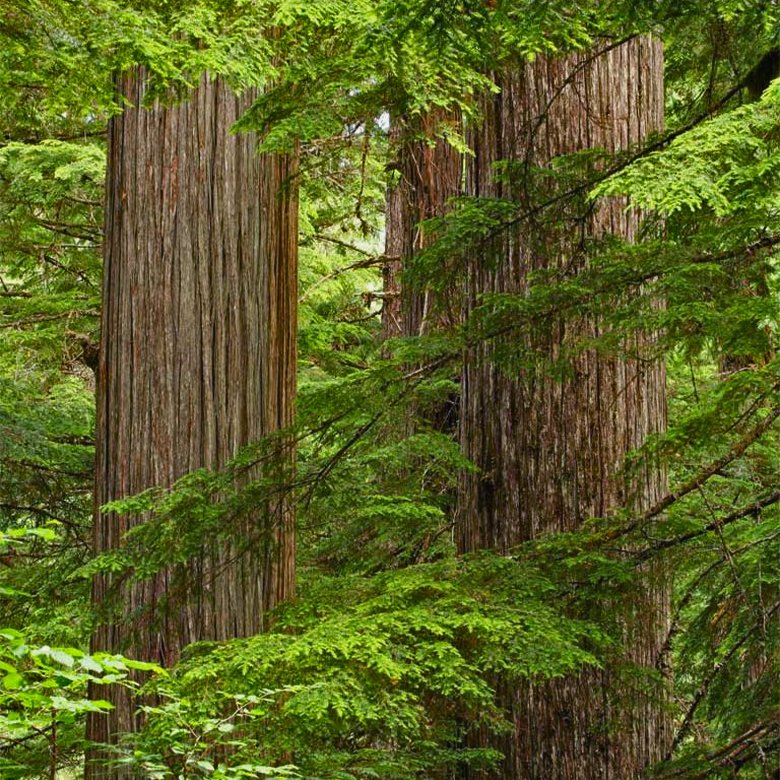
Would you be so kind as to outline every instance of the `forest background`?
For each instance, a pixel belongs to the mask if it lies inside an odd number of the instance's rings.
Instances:
[[[523,762],[529,777],[777,777],[780,770],[778,436],[780,374],[774,347],[779,318],[775,258],[780,190],[780,9],[770,0],[691,2],[354,1],[156,2],[5,0],[0,27],[0,773],[7,778],[82,777],[86,751],[95,777],[214,777],[388,778],[518,776],[506,761]],[[203,73],[251,98],[236,130],[260,145],[264,161],[286,160],[269,203],[287,203],[277,223],[296,236],[278,250],[298,273],[293,299],[277,323],[297,370],[297,399],[258,440],[137,496],[122,495],[102,517],[131,519],[121,547],[100,540],[101,514],[94,517],[96,417],[96,371],[101,364],[101,310],[114,288],[103,285],[104,230],[117,210],[107,153],[127,154],[105,130],[151,111],[172,112],[208,89]],[[593,480],[612,496],[598,505],[575,495],[573,527],[535,520],[543,531],[518,535],[500,515],[486,521],[484,487],[502,466],[480,460],[479,436],[464,423],[475,404],[513,436],[524,413],[499,403],[517,385],[566,389],[583,383],[583,364],[601,373],[641,364],[666,369],[663,401],[634,447],[619,450],[620,469]],[[663,41],[664,119],[628,144],[580,145],[535,162],[509,145],[479,173],[491,120],[540,63],[575,63],[558,87],[561,94],[601,58],[648,40]],[[256,617],[264,631],[237,630],[235,639],[203,633],[182,654],[134,652],[137,633],[175,643],[165,620],[197,597],[193,562],[263,550],[259,573],[278,570],[280,549],[292,557],[294,515],[295,565]],[[141,711],[103,751],[86,745],[87,723],[108,722],[142,683]],[[536,266],[517,286],[495,283],[530,234],[532,254],[575,260]],[[591,227],[605,202],[625,214],[627,198],[642,211],[630,236]],[[575,407],[567,424],[591,428],[590,414],[625,416],[620,393]],[[564,731],[594,746],[575,775],[544,751],[566,753]],[[135,590],[163,580],[170,586],[153,605],[128,606]],[[150,344],[130,340],[129,351],[163,384]],[[557,470],[562,427],[532,456]],[[550,514],[538,494],[528,491],[507,512]],[[144,87],[138,106],[117,91],[128,72]],[[540,690],[562,692],[568,704],[526,704]],[[574,679],[589,681],[601,702],[579,702]],[[523,729],[546,735],[538,748],[518,746]],[[464,376],[503,390],[473,396]],[[100,640],[100,625],[121,625],[116,642]],[[655,480],[651,501],[637,499],[636,484]],[[653,635],[654,657],[638,656],[647,631]],[[245,517],[258,518],[259,536],[246,535]],[[565,504],[568,484],[565,476],[553,481]]]

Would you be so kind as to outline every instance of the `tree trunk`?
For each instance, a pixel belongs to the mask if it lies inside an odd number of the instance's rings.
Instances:
[[[438,112],[410,123],[402,118],[392,121],[390,132],[391,145],[395,147],[396,158],[392,166],[398,177],[387,193],[385,255],[387,259],[383,271],[384,304],[382,314],[382,339],[421,336],[441,328],[453,327],[460,318],[461,301],[455,302],[449,293],[435,293],[428,287],[411,283],[405,275],[411,269],[415,256],[436,240],[429,228],[422,224],[425,220],[445,216],[449,199],[461,194],[462,155],[442,138],[434,137],[438,126],[447,119]],[[406,419],[405,432],[411,434],[416,430],[421,416],[434,430],[455,432],[457,422],[457,396],[453,396],[424,409],[416,407]]]
[[[204,75],[190,100],[171,106],[142,107],[146,78],[138,69],[119,78],[118,88],[130,105],[109,124],[104,289],[98,387],[96,507],[155,486],[167,487],[194,468],[221,468],[247,444],[292,423],[296,356],[297,201],[294,184],[295,156],[258,156],[254,136],[230,134],[230,127],[249,104],[249,96],[238,99],[222,81]],[[263,629],[265,612],[294,591],[294,536],[291,506],[277,499],[239,519],[225,531],[229,539],[205,539],[201,553],[185,566],[171,567],[146,580],[118,585],[125,620],[99,625],[93,637],[92,650],[109,650],[170,666],[189,642],[249,636]],[[108,697],[116,708],[108,715],[92,715],[87,726],[90,741],[114,743],[116,733],[136,730],[135,702],[127,692],[115,686],[93,690],[95,698]],[[95,510],[94,543],[96,554],[121,547],[124,533],[146,517],[105,513]],[[93,603],[103,605],[118,584],[108,575],[100,575],[93,582]],[[133,777],[133,772],[90,766],[86,778]]]
[[[479,473],[462,475],[457,518],[458,545],[463,552],[492,547],[501,551],[552,532],[574,531],[586,520],[626,505],[638,510],[653,503],[664,491],[664,474],[649,470],[630,482],[619,475],[626,454],[665,428],[665,374],[659,361],[603,356],[590,349],[575,358],[569,376],[558,382],[540,369],[527,368],[513,375],[491,362],[495,347],[483,344],[466,353],[461,408],[461,438],[464,454],[478,465]],[[534,60],[498,77],[500,92],[486,101],[484,123],[470,140],[475,153],[467,168],[468,195],[513,199],[522,213],[530,204],[528,172],[557,156],[600,147],[611,153],[642,142],[646,135],[663,127],[662,49],[659,42],[645,36],[600,52]],[[664,756],[668,733],[659,695],[631,690],[619,701],[611,672],[588,671],[565,679],[518,686],[500,685],[500,694],[515,728],[511,735],[492,743],[506,755],[500,775],[508,779],[640,778],[648,765]],[[484,293],[525,293],[531,271],[558,268],[568,276],[587,266],[587,240],[608,234],[632,241],[636,236],[640,217],[617,198],[599,205],[592,213],[542,212],[515,225],[468,261],[466,311],[474,310]],[[632,606],[637,618],[624,626],[624,658],[650,670],[654,667],[667,619],[668,594],[664,582],[648,575]],[[598,334],[599,322],[584,318],[574,321],[557,317],[528,334],[512,337],[555,359],[567,345]],[[495,179],[494,162],[512,160],[520,171]],[[637,336],[630,352],[641,352],[647,337]]]
[[[396,159],[392,166],[397,174],[397,180],[388,190],[386,214],[386,238],[385,253],[387,261],[383,270],[385,298],[382,321],[384,338],[421,335],[434,325],[439,325],[448,319],[452,325],[455,318],[441,300],[434,301],[431,291],[402,283],[403,274],[416,254],[430,244],[431,238],[420,222],[445,215],[448,200],[460,193],[462,159],[460,154],[447,142],[434,136],[437,124],[444,118],[435,114],[423,118],[412,124],[402,118],[392,120],[390,134],[391,144],[396,147]]]

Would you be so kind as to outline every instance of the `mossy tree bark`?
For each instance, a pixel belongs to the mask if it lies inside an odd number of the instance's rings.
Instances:
[[[94,548],[99,553],[119,548],[128,529],[145,520],[144,516],[101,513],[98,507],[155,486],[167,487],[195,468],[221,468],[245,445],[292,423],[295,384],[296,336],[297,201],[295,191],[296,156],[259,156],[253,135],[230,133],[230,127],[248,105],[249,97],[237,98],[221,80],[204,76],[189,100],[173,105],[143,105],[147,79],[139,69],[118,78],[118,88],[129,106],[109,124],[104,291],[98,385],[98,414]],[[169,667],[188,643],[252,635],[263,629],[265,612],[294,591],[294,531],[290,503],[275,499],[241,517],[217,539],[204,539],[201,551],[185,565],[167,568],[145,581],[118,583],[109,574],[94,577],[93,600],[99,607],[116,594],[124,616],[99,626],[93,637],[92,650],[110,650]],[[115,686],[93,690],[94,697],[111,699],[113,712],[89,718],[88,739],[112,744],[118,732],[133,732],[138,725],[130,693]],[[134,777],[128,770],[106,769],[96,763],[88,766],[86,778]]]
[[[604,516],[618,506],[648,507],[664,492],[664,475],[652,468],[630,481],[620,476],[626,454],[665,428],[665,374],[660,362],[642,358],[648,335],[638,337],[626,352],[640,357],[607,356],[590,349],[574,357],[570,375],[558,382],[541,369],[525,368],[514,374],[494,363],[496,342],[471,348],[466,354],[461,407],[462,452],[477,464],[480,473],[461,476],[456,535],[462,553],[488,547],[502,551],[549,533],[577,530],[586,519]],[[512,199],[521,213],[535,204],[529,171],[546,166],[557,156],[599,148],[612,152],[640,144],[647,134],[663,128],[663,68],[661,43],[646,36],[601,51],[537,60],[507,70],[496,78],[501,91],[486,101],[484,123],[470,138],[475,154],[466,167],[467,195]],[[633,689],[617,696],[613,671],[587,671],[565,679],[518,686],[501,683],[499,692],[515,730],[493,744],[505,754],[501,778],[559,780],[642,777],[646,766],[662,757],[669,737],[660,694]],[[638,233],[639,215],[617,199],[580,213],[539,211],[536,218],[523,219],[469,258],[466,287],[467,315],[486,293],[525,294],[533,271],[558,269],[568,277],[586,266],[589,240],[610,234],[631,241]],[[633,597],[634,616],[624,623],[623,659],[650,670],[655,665],[667,617],[668,593],[663,580],[650,572]],[[569,344],[598,335],[600,325],[594,318],[564,319],[557,315],[517,340],[555,360]],[[494,164],[505,159],[515,166],[496,178]]]

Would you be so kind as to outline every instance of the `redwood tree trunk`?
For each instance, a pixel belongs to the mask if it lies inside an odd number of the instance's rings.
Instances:
[[[294,156],[257,156],[254,136],[228,132],[249,100],[237,98],[222,81],[203,77],[190,100],[173,106],[142,107],[145,88],[144,72],[136,70],[120,78],[118,86],[130,106],[109,124],[104,290],[98,392],[96,507],[155,486],[166,487],[195,468],[221,468],[245,445],[292,423],[295,382],[297,223]],[[92,650],[109,650],[170,666],[189,642],[254,635],[264,627],[264,612],[292,593],[294,582],[294,537],[290,505],[283,501],[271,501],[224,530],[244,543],[206,538],[201,552],[185,566],[171,567],[144,581],[119,586],[124,618],[97,627]],[[137,725],[131,695],[115,686],[95,689],[95,697],[108,697],[116,707],[110,714],[90,717],[88,739],[113,743],[117,732],[133,731]],[[125,532],[145,517],[105,513],[95,510],[94,545],[97,554],[121,546]],[[107,574],[94,579],[93,602],[101,606],[117,586]],[[87,778],[134,776],[126,771],[91,766]]]
[[[626,454],[665,428],[664,367],[658,362],[600,355],[591,350],[575,358],[571,376],[559,382],[530,367],[513,376],[492,362],[493,347],[484,344],[467,351],[461,408],[461,437],[464,454],[478,465],[480,473],[462,475],[457,529],[460,551],[493,548],[501,551],[551,532],[574,531],[588,518],[604,516],[617,506],[647,507],[664,492],[664,476],[649,470],[630,483],[619,475]],[[558,156],[598,147],[611,152],[641,143],[647,134],[663,127],[662,49],[659,42],[645,36],[604,51],[526,63],[497,78],[501,91],[486,104],[484,125],[474,133],[466,186],[469,195],[515,199],[520,213],[531,204],[528,172]],[[611,672],[588,671],[565,679],[511,688],[504,683],[501,694],[515,731],[494,745],[505,754],[501,776],[508,779],[640,778],[648,764],[662,757],[669,735],[658,695],[624,690],[627,701],[619,701]],[[600,205],[590,214],[538,212],[538,218],[521,221],[468,261],[467,314],[485,293],[525,293],[531,271],[559,268],[569,275],[587,266],[587,240],[608,234],[633,241],[640,218],[617,199]],[[624,658],[650,669],[654,666],[667,618],[667,592],[664,583],[648,576],[632,607],[638,618],[625,622]],[[598,321],[554,318],[529,334],[512,336],[555,359],[566,345],[599,333]],[[516,162],[520,171],[496,181],[493,164],[503,159]],[[638,336],[630,351],[642,353],[642,338]]]
[[[447,142],[434,136],[437,124],[444,119],[435,113],[410,124],[402,118],[392,120],[390,135],[391,141],[396,147],[396,159],[393,166],[398,178],[388,191],[386,215],[386,234],[384,278],[383,337],[416,336],[447,319],[454,319],[443,300],[434,301],[430,290],[416,288],[402,281],[403,274],[416,254],[430,244],[431,238],[420,222],[445,215],[448,200],[460,194],[462,156]]]

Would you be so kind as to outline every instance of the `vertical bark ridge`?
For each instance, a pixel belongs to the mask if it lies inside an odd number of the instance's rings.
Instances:
[[[641,358],[606,357],[590,349],[574,359],[571,376],[559,382],[532,368],[512,377],[493,363],[491,346],[477,346],[466,353],[461,406],[461,438],[464,454],[479,466],[479,474],[462,474],[457,519],[458,545],[462,552],[491,547],[501,551],[552,532],[577,530],[584,521],[626,504],[639,509],[652,504],[663,493],[663,474],[648,471],[630,482],[621,476],[625,455],[665,428],[665,375],[661,363],[641,360],[644,338],[638,335],[630,350]],[[599,147],[611,153],[641,143],[646,134],[663,128],[662,50],[659,41],[644,36],[602,52],[536,59],[497,76],[501,92],[485,102],[484,125],[474,131],[466,187],[469,195],[512,198],[521,210],[531,202],[526,180],[494,179],[494,164],[502,159],[542,168],[557,156]],[[496,746],[505,754],[501,777],[559,780],[641,777],[647,765],[661,758],[669,736],[658,696],[631,689],[628,701],[617,701],[611,672],[588,671],[565,679],[518,686],[501,683],[499,693],[516,728]],[[489,251],[497,262],[492,266],[473,256],[468,263],[465,312],[475,309],[484,293],[525,293],[531,272],[557,268],[572,274],[588,262],[582,244],[607,233],[631,241],[637,237],[640,216],[618,198],[599,205],[591,215],[555,229],[542,217],[527,220],[504,234]],[[624,627],[624,660],[652,669],[667,618],[666,584],[649,572],[631,607],[635,616]],[[599,334],[599,322],[586,319],[575,321],[556,318],[527,337],[527,344],[557,359],[564,345]]]
[[[411,123],[402,118],[394,119],[391,124],[391,142],[397,146],[397,156],[393,166],[398,175],[397,182],[388,190],[386,216],[386,233],[384,281],[383,338],[419,335],[447,317],[442,301],[433,302],[431,290],[414,288],[402,282],[402,277],[415,255],[432,242],[420,222],[446,214],[448,200],[461,193],[462,158],[455,148],[442,139],[433,137],[437,127],[446,118],[433,113]],[[430,321],[435,308],[438,322]]]
[[[118,88],[129,106],[109,124],[103,319],[99,372],[96,507],[155,486],[167,487],[193,469],[222,467],[245,445],[292,424],[296,361],[297,239],[296,156],[257,156],[255,136],[229,132],[252,96],[236,97],[222,81],[204,75],[190,100],[174,105],[143,107],[146,79],[142,69],[118,77]],[[93,636],[92,649],[117,651],[170,666],[189,642],[251,635],[263,629],[265,612],[294,591],[294,543],[291,505],[283,499],[276,499],[238,519],[228,538],[204,540],[202,552],[187,564],[166,569],[148,580],[120,585],[125,618],[100,625]],[[87,737],[97,742],[113,742],[117,732],[135,730],[134,703],[126,690],[97,688],[95,697],[109,696],[116,708],[107,716],[90,717]],[[145,517],[95,512],[94,547],[98,553],[118,548],[126,531]],[[114,584],[108,574],[94,578],[93,599],[99,606],[108,600]],[[125,770],[106,770],[94,764],[87,769],[87,778],[133,776]],[[257,468],[245,478],[259,476]]]

